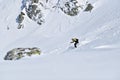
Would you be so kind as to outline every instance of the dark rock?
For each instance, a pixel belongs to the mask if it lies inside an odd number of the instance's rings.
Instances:
[[[80,7],[81,9],[80,4],[79,6],[77,0],[69,0],[71,1],[66,1],[64,5],[64,7],[63,5],[60,9],[66,14],[70,16],[76,16],[79,12]]]
[[[90,11],[90,13],[93,8],[92,4],[89,3],[85,9],[84,11]]]

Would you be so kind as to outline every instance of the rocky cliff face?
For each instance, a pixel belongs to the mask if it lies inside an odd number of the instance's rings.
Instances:
[[[43,2],[40,0],[23,0],[22,3],[21,8],[21,12],[18,16],[16,20],[18,24],[18,29],[20,29],[24,27],[23,21],[24,23],[24,18],[25,16],[30,17],[28,18],[36,22],[37,24],[42,25],[45,21],[43,11],[44,9],[45,11],[45,7],[44,2]]]
[[[26,6],[25,9],[28,17],[36,22],[37,24],[42,25],[43,24],[45,20],[44,19],[44,15],[43,17],[44,13],[43,15],[42,11],[44,7],[44,4],[39,0],[30,0]]]
[[[17,18],[17,22],[19,23],[18,25],[18,29],[23,28],[24,26],[23,22],[24,18],[24,16],[30,17],[28,18],[36,22],[37,24],[42,25],[44,22],[45,24],[46,19],[45,21],[45,14],[43,14],[47,11],[48,11],[52,10],[57,9],[64,13],[66,15],[70,16],[74,16],[78,15],[80,11],[84,11],[84,8],[82,8],[88,4],[85,4],[85,3],[89,3],[86,1],[85,0],[83,5],[82,1],[80,5],[80,1],[79,3],[78,0],[24,0],[22,1],[21,12]]]
[[[62,4],[64,5],[61,5],[60,9],[66,14],[70,16],[76,16],[79,12],[81,8],[82,10],[82,7],[78,2],[77,0],[67,0]]]

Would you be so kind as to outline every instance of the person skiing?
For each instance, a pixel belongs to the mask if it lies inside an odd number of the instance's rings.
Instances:
[[[77,48],[77,44],[79,43],[79,39],[75,38],[72,38],[72,42],[69,43],[74,43],[74,47]]]

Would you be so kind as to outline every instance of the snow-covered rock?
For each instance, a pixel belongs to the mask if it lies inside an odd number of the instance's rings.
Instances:
[[[32,48],[16,48],[11,50],[7,52],[6,57],[5,55],[4,60],[17,60],[27,56],[37,55],[36,54],[40,55],[41,53],[40,49],[36,47]]]
[[[61,3],[60,7],[61,6],[60,8],[64,13],[68,15],[73,16],[77,15],[80,11],[81,8],[82,10],[82,7],[78,2],[77,0],[67,0],[63,2],[63,6]]]

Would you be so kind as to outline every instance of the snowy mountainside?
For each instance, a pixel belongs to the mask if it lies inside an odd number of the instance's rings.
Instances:
[[[89,80],[119,80],[120,68],[119,70],[120,64],[119,65],[120,59],[120,49],[120,14],[120,9],[119,5],[120,1],[118,0],[88,0],[93,6],[94,7],[92,11],[90,12],[85,12],[83,9],[87,6],[84,6],[85,5],[87,0],[81,0],[77,0],[78,2],[83,4],[83,7],[76,16],[70,16],[65,14],[61,9],[55,8],[53,8],[54,4],[55,6],[59,0],[41,0],[44,4],[45,6],[43,14],[45,15],[44,17],[45,21],[42,25],[38,25],[35,21],[29,18],[26,14],[26,12],[23,6],[23,2],[25,5],[25,2],[30,0],[0,0],[0,8],[1,12],[0,13],[1,17],[0,22],[1,23],[0,28],[0,76],[1,74],[0,80],[9,80],[7,79],[14,80],[27,80],[25,79],[32,80],[41,80],[39,79],[46,80]],[[20,47],[27,48],[38,47],[42,51],[42,55],[38,56],[27,57],[17,61],[7,61],[3,60],[4,57],[8,51],[13,49],[16,48],[22,48]],[[25,14],[25,17],[23,23],[25,28],[17,29],[18,25],[17,20],[16,22],[17,17],[21,12],[22,10]],[[70,44],[71,38],[72,38],[75,37],[79,38],[79,42],[78,48],[74,49],[73,44]],[[60,0],[61,2],[66,0]],[[47,3],[45,2],[48,1]]]
[[[96,10],[96,8],[91,12],[92,13],[82,12],[77,16],[73,17],[66,16],[65,18],[59,11],[58,15],[57,13],[50,13],[53,15],[57,14],[56,17],[60,19],[60,20],[56,20],[58,21],[52,19],[51,21],[55,22],[53,23],[48,23],[46,27],[42,33],[48,37],[51,37],[46,35],[50,34],[53,35],[53,39],[55,35],[53,34],[58,34],[63,35],[58,37],[60,38],[56,38],[56,36],[54,41],[60,41],[56,39],[60,39],[62,41],[61,39],[64,39],[63,46],[65,43],[67,47],[68,45],[68,41],[69,41],[71,37],[78,37],[80,40],[81,41],[80,44],[81,45],[87,46],[87,44],[89,48],[93,46],[93,48],[98,46],[105,45],[113,45],[120,46],[115,44],[119,44],[119,40],[120,38],[118,36],[120,35],[119,30],[120,26],[119,21],[120,20],[119,15],[119,9],[115,7],[111,7],[112,3],[110,6],[108,2],[100,1],[98,1],[94,3],[95,7],[99,4],[98,7],[99,6]],[[117,6],[119,5],[116,0],[116,2],[114,2],[113,6]],[[38,35],[38,32],[37,32],[33,34],[36,35]],[[61,42],[57,42],[56,44],[60,43]],[[69,23],[70,24],[65,24],[65,23]],[[48,26],[52,25],[51,26],[51,27]],[[102,8],[105,7],[107,8]],[[100,5],[101,3],[101,7]],[[62,22],[61,20],[62,19]],[[87,23],[89,24],[86,24]],[[61,25],[58,25],[59,24]],[[67,36],[69,37],[66,37]]]
[[[0,33],[1,37],[1,51],[5,52],[13,48],[27,46],[25,47],[32,46],[37,46],[46,51],[47,49],[52,51],[52,50],[63,47],[64,46],[65,48],[70,46],[69,45],[70,39],[73,37],[77,37],[80,39],[80,43],[79,46],[82,46],[86,48],[95,48],[99,46],[108,45],[114,45],[119,47],[119,38],[120,32],[119,30],[120,26],[119,19],[120,21],[119,12],[119,5],[117,0],[113,2],[111,1],[108,2],[107,0],[106,1],[100,0],[102,1],[96,0],[92,1],[88,0],[93,4],[94,7],[91,13],[87,12],[80,11],[79,15],[72,17],[69,16],[64,14],[62,11],[55,9],[46,12],[46,16],[45,18],[46,22],[42,25],[41,26],[37,25],[34,21],[30,20],[26,15],[25,17],[24,24],[24,28],[19,30],[18,28],[17,30],[17,25],[16,18],[19,14],[21,10],[21,6],[23,6],[24,1],[28,1],[30,0],[16,1],[12,0],[13,4],[9,3],[12,2],[10,1],[6,2],[9,4],[6,5],[5,6],[6,1],[3,1],[1,0],[1,9],[3,9],[1,15],[4,15],[3,19],[0,20],[2,24]],[[11,9],[11,14],[5,14],[6,9],[8,12],[10,9],[8,8],[12,7],[14,9]],[[57,2],[53,0],[54,1],[48,2],[56,5]],[[55,44],[57,45],[52,47],[51,46],[52,44],[56,43]],[[14,7],[13,5],[14,4],[18,7]],[[110,5],[109,6],[110,3],[114,3]],[[48,7],[50,6],[46,3],[48,6]],[[9,28],[9,30],[6,29]],[[3,40],[4,42],[4,43],[2,42]]]
[[[1,33],[2,31],[3,33],[2,37],[3,36],[6,36],[2,41],[4,40],[5,42],[1,47],[1,48],[3,47],[4,49],[7,49],[5,48],[4,47],[6,46],[6,47],[12,44],[11,42],[15,43],[13,42],[15,41],[19,41],[23,40],[23,38],[28,36],[33,34],[30,34],[36,31],[38,35],[44,35],[51,36],[55,34],[56,33],[60,33],[58,32],[62,33],[59,31],[66,31],[70,28],[66,27],[65,26],[65,25],[68,26],[73,27],[70,25],[66,24],[63,23],[67,22],[68,24],[69,20],[68,19],[70,18],[61,11],[61,13],[58,8],[58,10],[56,9],[54,10],[53,8],[52,12],[50,8],[49,10],[47,9],[46,8],[47,12],[43,15],[46,15],[46,19],[44,20],[46,20],[45,24],[41,25],[42,26],[37,25],[34,21],[31,21],[25,14],[25,16],[24,20],[22,24],[24,24],[24,29],[19,30],[17,29],[18,23],[16,21],[17,16],[18,16],[21,11],[25,12],[24,6],[28,7],[26,6],[29,4],[30,4],[32,3],[28,1],[32,1],[30,0],[21,0],[23,1],[19,1],[18,5],[19,3],[18,7],[13,7],[12,12],[11,10],[11,14],[3,14],[10,17],[8,19],[11,21],[6,24],[7,23],[2,23],[5,25],[1,27],[3,28],[7,28],[5,29],[2,29],[4,30],[6,31],[3,31],[2,30],[1,28]],[[55,7],[57,2],[54,0],[53,1],[49,1],[50,6],[49,4],[48,7],[49,9],[49,5],[51,9],[55,4]],[[5,22],[6,21],[6,17],[5,19],[1,20],[1,22]],[[5,11],[9,9],[9,8],[10,7],[5,7],[7,8],[3,10]],[[58,17],[60,18],[59,21],[56,21],[57,16]],[[9,1],[8,3],[10,4],[8,6],[11,6],[12,4],[11,5]],[[13,0],[13,2],[17,4],[17,1],[14,2]],[[3,1],[1,2],[6,3],[6,0],[5,2]],[[44,0],[42,3],[45,4]],[[55,19],[53,17],[54,15]],[[0,5],[3,6],[4,6],[4,5]],[[6,29],[8,29],[9,27],[9,30]],[[46,35],[49,34],[51,35]],[[52,20],[52,24],[51,22]],[[5,5],[6,6],[8,5]],[[15,12],[17,13],[14,13]],[[12,15],[13,14],[15,15]],[[72,18],[71,19],[72,21]],[[50,26],[52,27],[49,27]]]

